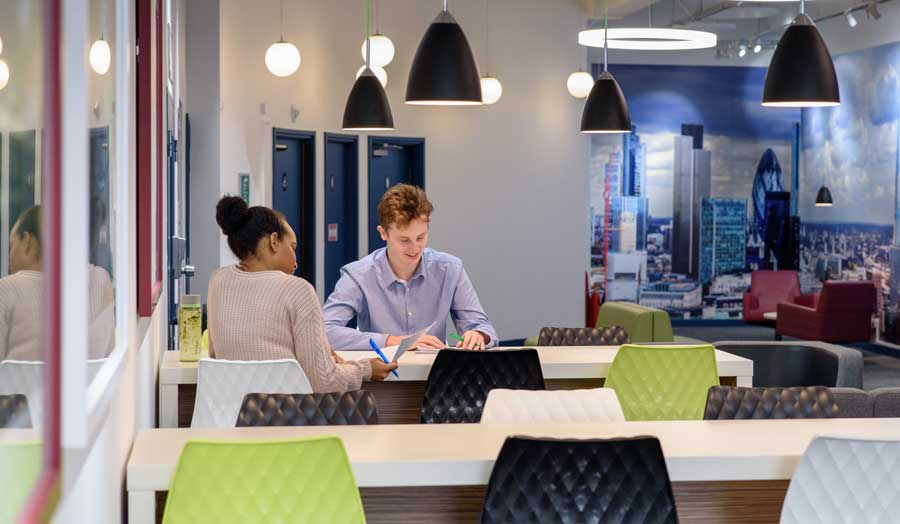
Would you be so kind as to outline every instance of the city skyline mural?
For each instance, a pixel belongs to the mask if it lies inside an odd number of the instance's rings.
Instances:
[[[898,168],[900,161],[900,42],[838,55],[834,60],[840,88],[841,105],[833,108],[804,109],[802,115],[801,161],[804,175],[800,188],[799,210],[803,221],[801,228],[801,286],[813,290],[827,279],[873,279],[881,288],[880,302],[888,324],[895,324],[900,290],[900,250],[894,246],[895,222],[898,211],[897,196]],[[814,206],[817,191],[824,184],[831,190],[834,202],[832,207]]]
[[[765,75],[765,68],[676,66],[617,65],[612,68],[628,102],[633,124],[632,134],[592,137],[590,170],[591,256],[591,287],[608,300],[627,300],[666,310],[675,318],[740,318],[743,291],[748,287],[750,270],[783,260],[784,229],[789,225],[793,129],[800,120],[800,110],[762,108],[760,102]]]

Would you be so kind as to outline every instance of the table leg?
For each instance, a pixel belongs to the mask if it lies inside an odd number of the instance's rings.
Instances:
[[[156,499],[154,491],[128,491],[128,524],[155,524],[156,516]]]
[[[178,428],[178,384],[160,384],[159,389],[159,428]]]

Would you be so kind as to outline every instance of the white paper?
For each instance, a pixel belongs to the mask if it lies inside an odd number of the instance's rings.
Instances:
[[[433,321],[430,325],[419,331],[403,339],[394,355],[392,361],[397,361],[407,350],[411,349],[420,338],[433,327],[435,323]]]

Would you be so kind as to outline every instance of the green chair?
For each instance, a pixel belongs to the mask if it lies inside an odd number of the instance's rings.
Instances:
[[[0,523],[12,523],[22,509],[38,479],[42,465],[42,445],[40,441],[28,441],[26,442],[0,442]]]
[[[607,302],[601,305],[598,315],[596,327],[622,326],[628,334],[631,341],[636,343],[649,342],[673,342],[674,338],[669,317],[665,311],[628,302]]]
[[[621,404],[626,420],[702,420],[709,387],[720,385],[713,346],[708,344],[693,346],[644,346],[627,344],[621,347],[611,365],[604,386],[615,390]]]
[[[336,436],[305,439],[255,442],[241,441],[209,441],[193,440],[185,444],[174,474],[162,522],[168,524],[207,522],[219,524],[307,524],[312,523],[365,524],[365,516],[353,473],[342,443]]]

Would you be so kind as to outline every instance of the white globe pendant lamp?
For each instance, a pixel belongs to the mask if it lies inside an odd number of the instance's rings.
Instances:
[[[382,67],[372,65],[369,67],[383,87],[387,87],[386,86],[388,82],[388,78],[386,70]],[[358,79],[364,72],[366,68],[365,64],[358,69],[355,79]]]
[[[589,95],[594,83],[593,77],[588,73],[582,70],[579,70],[569,75],[566,85],[569,92],[574,98],[585,98]]]
[[[265,63],[268,70],[274,75],[280,77],[288,77],[295,73],[299,68],[301,64],[301,54],[295,45],[284,40],[283,33],[284,11],[283,0],[281,1],[281,28],[280,39],[269,47],[265,54]]]
[[[485,45],[485,71],[489,73],[480,78],[482,94],[482,101],[484,105],[492,105],[498,102],[502,96],[503,91],[501,82],[495,77],[490,74],[489,50],[489,13],[488,4],[489,0],[485,0],[485,35],[484,39]]]
[[[4,60],[0,59],[0,90],[4,89],[9,82],[10,74],[10,70],[8,66]]]
[[[382,34],[373,34],[368,39],[371,44],[371,67],[378,67],[382,68],[386,66],[393,60],[395,53],[395,48],[393,43],[390,38]],[[361,53],[365,61],[366,49],[366,41],[364,40],[361,47]]]
[[[111,50],[107,41],[101,36],[101,38],[95,41],[91,46],[89,52],[89,61],[92,69],[99,75],[104,75],[109,71],[111,63]]]

